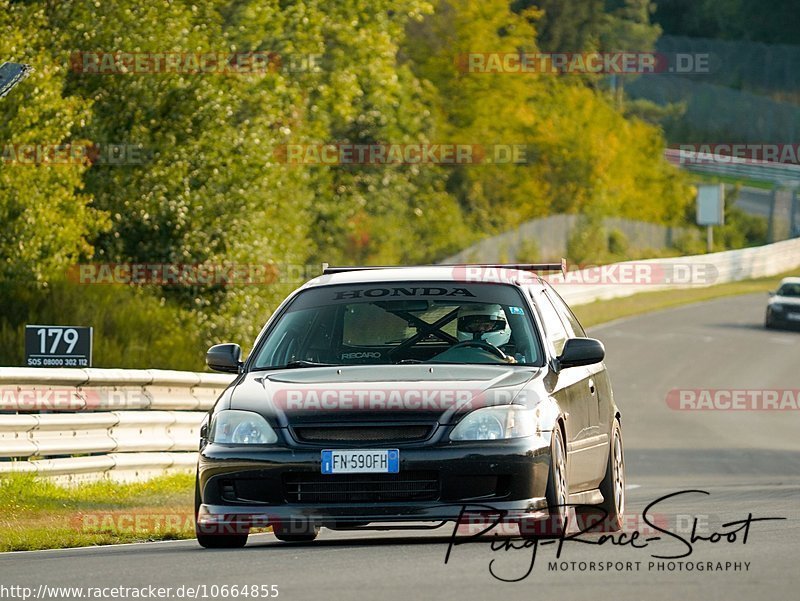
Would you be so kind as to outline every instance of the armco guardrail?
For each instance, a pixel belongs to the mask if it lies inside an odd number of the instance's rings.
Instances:
[[[227,375],[158,370],[13,368],[0,368],[0,473],[29,472],[72,480],[96,479],[105,475],[119,480],[140,480],[171,469],[191,470],[195,463],[200,424],[206,412],[233,377]]]
[[[676,166],[703,173],[783,184],[791,183],[796,186],[800,180],[800,165],[792,163],[785,163],[749,160],[744,158],[677,149],[666,149],[664,155],[668,162]]]
[[[596,301],[630,296],[638,293],[681,288],[697,288],[744,280],[772,276],[800,267],[800,237],[764,246],[700,255],[624,262],[614,264],[604,271],[600,268],[591,268],[570,273],[565,276],[557,274],[548,277],[561,296],[571,305],[585,304]],[[637,269],[641,275],[641,283],[637,283]]]
[[[126,480],[145,479],[171,469],[192,470],[195,464],[199,429],[204,413],[234,377],[229,375],[153,370],[20,368],[0,368],[0,473],[29,472],[74,481],[104,477]],[[630,284],[624,276],[620,281],[593,281],[604,272],[593,269],[570,273],[560,284],[553,275],[554,285],[570,304],[583,304],[597,300],[621,297],[647,291],[704,286],[778,274],[800,266],[800,238],[761,247],[696,256],[618,263],[604,273],[612,280],[625,270],[640,269],[647,282]]]

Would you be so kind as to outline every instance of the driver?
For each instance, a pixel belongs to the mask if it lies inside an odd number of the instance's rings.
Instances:
[[[517,363],[517,359],[513,356],[504,354],[501,347],[509,343],[511,336],[511,330],[503,308],[498,304],[471,304],[460,307],[457,318],[457,336],[459,344],[473,341],[490,345],[498,349],[502,361],[509,363]],[[455,348],[445,352],[446,356],[453,355],[453,359],[460,357],[465,361],[475,360],[475,353],[485,354],[490,352],[485,349],[473,348],[468,350]],[[463,358],[465,351],[468,358]]]
[[[481,340],[499,348],[508,342],[511,337],[511,329],[508,325],[505,312],[500,305],[465,305],[458,310],[458,319],[456,326],[459,342],[465,342],[469,340]]]
[[[500,362],[517,363],[516,356],[506,355],[500,347],[508,344],[511,337],[511,330],[503,308],[498,304],[468,304],[460,307],[458,311],[456,325],[458,342],[436,356],[433,360],[449,363],[496,363]]]
[[[486,342],[497,348],[509,343],[511,332],[505,312],[499,304],[473,304],[463,306],[459,310],[457,320],[457,335],[459,342],[472,341],[481,341]]]

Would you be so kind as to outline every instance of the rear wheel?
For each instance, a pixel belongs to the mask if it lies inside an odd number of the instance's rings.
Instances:
[[[612,431],[606,473],[599,489],[604,498],[602,503],[594,507],[576,507],[576,515],[579,527],[582,531],[601,532],[616,532],[622,529],[625,506],[625,477],[624,454],[621,430],[619,421],[615,419]]]
[[[230,526],[218,525],[200,526],[197,521],[201,500],[199,488],[199,483],[196,479],[195,494],[195,530],[198,543],[205,548],[240,548],[245,546],[248,538],[248,534],[234,533],[236,534],[227,533],[223,534],[218,530],[241,528],[235,524]]]

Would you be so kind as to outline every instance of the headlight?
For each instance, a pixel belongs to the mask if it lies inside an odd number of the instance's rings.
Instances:
[[[779,312],[783,311],[784,307],[781,304],[775,303],[771,304],[770,305],[770,309],[774,311]]]
[[[531,410],[520,406],[488,407],[475,410],[464,417],[456,426],[450,435],[450,439],[456,441],[481,440],[494,440],[515,438],[533,435],[536,431],[535,425],[536,419]]]
[[[216,414],[212,420],[209,435],[209,442],[233,444],[269,444],[277,442],[278,438],[273,429],[261,415],[250,411],[228,410],[222,410]]]

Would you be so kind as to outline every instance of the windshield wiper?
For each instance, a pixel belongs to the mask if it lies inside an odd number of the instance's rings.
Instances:
[[[336,366],[337,364],[326,363],[316,362],[305,360],[294,360],[286,364],[283,368],[296,368],[319,367],[325,367]]]
[[[321,367],[327,367],[338,366],[341,364],[321,363],[304,360],[294,360],[284,365],[278,366],[268,366],[256,368],[251,371],[275,370],[286,369]]]

